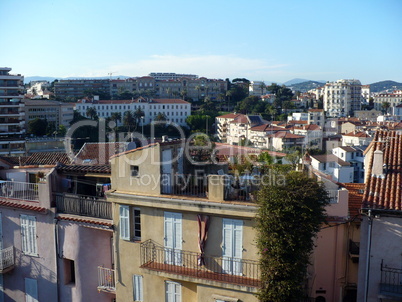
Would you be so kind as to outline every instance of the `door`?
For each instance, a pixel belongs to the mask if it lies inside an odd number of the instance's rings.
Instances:
[[[162,193],[167,194],[173,193],[172,192],[172,174],[171,176],[172,170],[172,149],[167,149],[162,151],[162,179],[161,177],[162,183]]]
[[[223,232],[222,236],[223,240],[222,249],[222,268],[224,273],[236,275],[242,275],[242,261],[241,263],[242,255],[242,232],[243,222],[242,220],[228,219],[223,219]]]
[[[164,236],[165,258],[165,263],[175,265],[182,265],[182,257],[181,253],[182,245],[182,213],[164,212]]]

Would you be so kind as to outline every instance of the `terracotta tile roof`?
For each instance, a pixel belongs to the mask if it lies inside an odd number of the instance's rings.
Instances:
[[[297,124],[301,125],[309,123],[307,122],[309,121],[296,120],[292,120],[287,123],[292,124]]]
[[[63,220],[77,222],[81,223],[92,224],[101,226],[105,226],[111,228],[113,227],[113,222],[112,220],[102,219],[87,217],[79,217],[74,215],[70,215],[58,214],[57,219],[59,220]]]
[[[293,127],[293,129],[298,130],[305,130],[310,131],[319,130],[322,128],[319,126],[314,124],[310,124],[308,125],[297,127],[298,126]]]
[[[68,165],[61,164],[56,167],[57,171],[58,171],[66,173],[74,173],[85,174],[89,173],[106,174],[111,174],[111,168],[110,164],[106,164],[100,165],[102,164],[95,165],[91,165],[87,164],[83,165],[76,164]]]
[[[339,146],[339,148],[347,152],[353,152],[358,151],[354,148],[349,146]]]
[[[0,156],[0,160],[1,160],[7,164],[11,166],[17,166],[24,165],[26,161],[29,157],[30,156]]]
[[[364,207],[379,209],[402,211],[402,135],[401,135],[394,131],[380,131],[382,130],[376,132],[374,139],[366,151],[366,156],[370,156],[367,171],[368,175],[363,199]],[[373,162],[374,158],[374,151],[377,150],[383,151],[383,161],[386,166],[386,170],[384,171],[383,175],[379,176],[372,175]],[[369,155],[368,151],[372,151]]]
[[[59,162],[65,164],[70,164],[71,162],[70,158],[68,157],[67,153],[61,152],[36,152],[38,153],[34,153],[30,156],[28,158],[25,163],[25,165],[55,165]]]
[[[228,114],[223,115],[216,117],[219,118],[235,118],[243,114],[230,113]]]
[[[363,132],[349,132],[351,133],[343,134],[343,136],[359,137],[364,137],[362,138],[370,137],[367,133]]]
[[[352,217],[356,217],[360,216],[360,210],[362,206],[363,202],[363,196],[365,185],[364,183],[343,183],[342,186],[343,186],[348,190],[349,194],[348,206],[349,210],[349,216]]]
[[[325,110],[323,109],[309,109],[308,112],[322,112]]]
[[[320,162],[325,163],[331,162],[335,162],[342,166],[350,166],[350,163],[346,162],[342,160],[336,156],[332,154],[328,154],[326,155],[310,155],[310,157],[315,159]]]
[[[250,128],[251,131],[265,132],[268,131],[286,131],[286,129],[280,127],[274,126],[270,124],[263,124],[261,125],[255,126]]]
[[[238,116],[232,121],[229,123],[238,123],[247,124],[249,121],[246,115],[241,114],[241,115]]]
[[[86,164],[84,163],[93,164],[105,164],[109,163],[109,158],[113,155],[126,151],[128,143],[124,142],[116,142],[112,143],[85,143],[79,152],[75,155],[74,163],[79,164]]]
[[[40,204],[37,202],[29,202],[15,201],[14,203],[12,199],[4,198],[0,198],[0,206],[15,208],[32,211],[44,213],[46,213],[47,209],[43,207],[37,206]]]

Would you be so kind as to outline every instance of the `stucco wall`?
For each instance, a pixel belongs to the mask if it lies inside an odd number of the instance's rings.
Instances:
[[[45,214],[1,207],[2,220],[3,242],[3,249],[13,245],[15,249],[15,268],[9,273],[3,274],[4,282],[4,301],[25,301],[25,284],[24,278],[31,278],[37,280],[38,292],[39,301],[57,301],[57,287],[56,264],[55,239],[54,232],[53,215],[52,211]],[[30,256],[22,254],[22,247],[20,217],[21,214],[35,216],[36,218],[37,242],[38,256]]]
[[[70,302],[71,301],[99,301],[110,302],[113,296],[110,294],[102,292],[98,292],[97,288],[98,284],[98,266],[103,266],[106,268],[112,268],[112,249],[111,244],[112,232],[107,230],[101,230],[78,224],[74,222],[60,221],[58,225],[59,247],[59,256],[58,263],[59,267],[60,289],[60,301]],[[75,284],[66,284],[64,263],[63,258],[75,261],[75,275],[76,277]]]

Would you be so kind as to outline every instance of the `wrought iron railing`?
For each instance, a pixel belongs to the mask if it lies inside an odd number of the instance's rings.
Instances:
[[[15,258],[14,257],[14,247],[12,246],[9,247],[4,249],[3,248],[0,252],[1,261],[0,262],[0,270],[2,271],[14,265]]]
[[[0,197],[13,199],[17,199],[29,201],[39,201],[39,188],[47,184],[31,183],[22,182],[8,181],[0,181]]]
[[[201,197],[206,197],[206,193],[208,188],[208,181],[206,176],[195,175],[177,174],[173,174],[162,173],[161,176],[161,194],[176,195],[192,196]]]
[[[115,275],[115,270],[106,268],[99,266],[98,267],[98,290],[106,291],[111,292],[115,292],[116,288]]]
[[[381,275],[380,292],[383,294],[398,295],[402,295],[402,269],[394,268],[389,267],[383,264],[383,261],[381,264]]]
[[[141,267],[152,270],[165,272],[180,275],[223,282],[256,287],[260,287],[260,267],[258,261],[248,260],[236,258],[208,256],[193,252],[166,248],[157,244],[151,240],[141,243]]]
[[[105,200],[90,196],[67,194],[55,194],[56,206],[58,213],[70,214],[84,216],[107,219],[112,219],[112,203]]]

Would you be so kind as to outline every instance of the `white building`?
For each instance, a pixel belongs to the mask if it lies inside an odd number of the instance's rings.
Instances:
[[[360,132],[353,132],[345,134],[342,135],[342,146],[368,146],[372,140],[373,138],[371,137],[366,133],[362,131]]]
[[[384,111],[385,110],[383,106],[384,103],[388,103],[389,107],[388,111],[392,108],[402,104],[402,90],[396,90],[391,93],[384,93],[376,95],[373,97],[374,101],[374,107],[376,110],[380,110]]]
[[[331,175],[332,179],[335,181],[343,183],[349,183],[353,182],[354,170],[350,163],[344,161],[333,154],[327,155],[310,155],[311,163],[312,167],[317,170],[321,172],[326,174]]]
[[[260,96],[267,92],[265,83],[262,81],[251,81],[249,85],[249,95],[254,96]]]
[[[111,117],[112,113],[120,113],[123,119],[125,112],[130,111],[133,113],[140,108],[144,114],[144,118],[143,120],[144,124],[148,124],[155,120],[159,113],[163,114],[167,121],[173,122],[185,127],[186,123],[186,118],[191,115],[191,104],[181,99],[151,99],[139,98],[134,100],[120,100],[92,101],[82,100],[76,104],[76,110],[85,117],[87,117],[87,110],[92,107],[96,110],[98,117],[103,118]],[[118,122],[122,124],[122,121]]]
[[[332,149],[332,152],[335,156],[346,162],[350,163],[354,170],[353,181],[353,182],[358,183],[363,183],[364,181],[364,161],[363,150],[360,149],[355,147],[347,146],[343,146]]]
[[[324,110],[322,109],[309,109],[308,112],[308,124],[313,124],[323,127],[325,123],[325,117]]]
[[[329,82],[325,84],[323,97],[324,109],[329,117],[345,117],[353,114],[354,110],[360,110],[362,101],[362,86],[359,80],[353,80],[339,80],[335,82]]]

